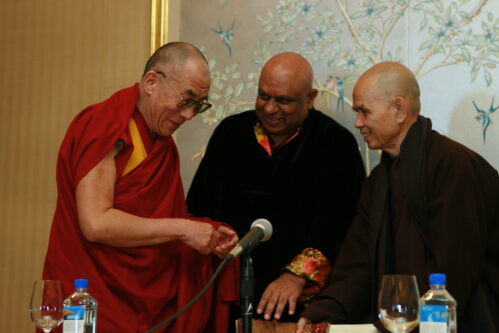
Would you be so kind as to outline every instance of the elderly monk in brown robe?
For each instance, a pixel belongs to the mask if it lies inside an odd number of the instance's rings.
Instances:
[[[419,86],[414,76],[404,65],[391,62],[376,64],[362,75],[354,88],[353,107],[357,114],[355,124],[371,149],[379,149],[383,151],[380,163],[367,179],[362,193],[356,217],[342,247],[330,280],[330,284],[302,314],[296,331],[301,333],[306,322],[354,323],[375,322],[377,315],[376,302],[382,274],[415,274],[421,293],[428,289],[428,274],[436,272],[446,273],[449,291],[458,301],[458,332],[499,332],[499,179],[497,171],[479,155],[460,144],[432,130],[430,119],[420,116]]]

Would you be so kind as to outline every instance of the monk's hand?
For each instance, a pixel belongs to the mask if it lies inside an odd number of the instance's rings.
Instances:
[[[303,317],[301,317],[298,322],[296,328],[296,333],[303,333],[306,325],[312,323],[307,318]]]
[[[220,226],[217,230],[220,235],[219,243],[214,249],[213,253],[219,257],[220,259],[224,259],[228,254],[232,248],[236,245],[239,240],[237,233],[233,230],[225,226]]]
[[[307,281],[303,278],[288,272],[285,272],[278,278],[268,285],[262,296],[257,308],[257,313],[260,314],[264,313],[264,317],[266,320],[270,320],[275,310],[274,319],[279,320],[286,305],[288,305],[288,311],[289,315],[293,315],[295,311],[298,298],[299,298]]]
[[[204,255],[211,254],[215,248],[219,243],[221,237],[219,232],[209,223],[201,222],[190,220],[183,220],[184,223],[183,228],[184,229],[183,236],[180,238],[186,245]]]

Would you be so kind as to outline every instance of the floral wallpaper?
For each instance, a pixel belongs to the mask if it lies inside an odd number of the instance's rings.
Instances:
[[[273,55],[285,51],[295,51],[306,57],[314,66],[315,86],[320,92],[315,107],[331,116],[355,134],[366,165],[371,169],[378,161],[378,154],[366,147],[353,125],[355,114],[351,108],[351,95],[353,86],[361,73],[374,64],[388,60],[401,62],[413,71],[420,83],[422,98],[422,114],[431,118],[436,130],[464,144],[484,156],[495,168],[499,168],[499,125],[494,124],[495,113],[499,105],[499,2],[494,0],[265,0],[181,0],[180,39],[198,45],[207,56],[212,74],[212,85],[209,98],[214,105],[212,110],[195,118],[180,129],[177,136],[185,188],[188,187],[213,129],[226,116],[253,108],[259,74],[264,62]]]

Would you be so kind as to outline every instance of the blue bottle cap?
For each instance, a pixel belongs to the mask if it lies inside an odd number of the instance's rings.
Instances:
[[[74,287],[77,288],[88,288],[88,280],[86,279],[75,279],[74,283]]]
[[[434,274],[430,274],[429,277],[430,285],[445,285],[446,283],[446,275],[443,273],[432,273]]]

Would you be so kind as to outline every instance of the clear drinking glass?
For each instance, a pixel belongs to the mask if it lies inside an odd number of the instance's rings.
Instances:
[[[29,310],[31,319],[38,328],[42,329],[45,333],[49,333],[54,328],[61,324],[63,320],[63,293],[62,282],[58,280],[36,280],[34,284],[31,297]]]
[[[378,312],[379,318],[384,327],[391,332],[398,333],[410,332],[417,327],[419,320],[419,292],[415,276],[413,275],[384,275],[382,280],[380,293],[378,299]]]

